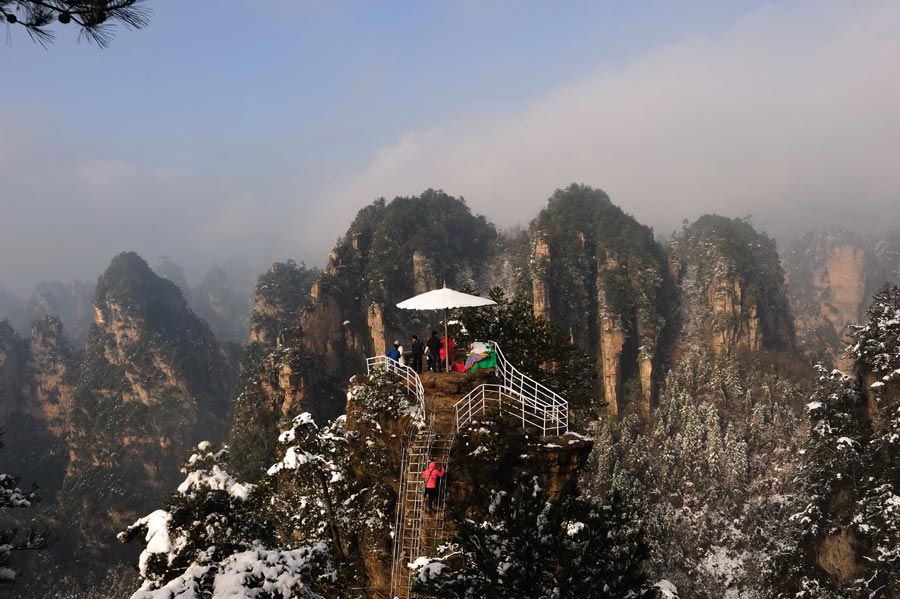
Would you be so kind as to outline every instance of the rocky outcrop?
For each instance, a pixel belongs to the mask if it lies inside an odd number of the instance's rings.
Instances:
[[[350,377],[365,371],[365,358],[384,354],[387,344],[395,339],[406,341],[415,332],[421,337],[437,325],[435,312],[400,311],[395,305],[420,290],[434,287],[439,280],[453,287],[479,279],[484,258],[494,246],[497,231],[481,217],[473,216],[464,202],[437,191],[430,190],[417,197],[397,198],[388,203],[381,199],[360,211],[345,235],[330,254],[326,268],[309,290],[308,298],[296,281],[295,269],[276,265],[259,279],[254,313],[251,318],[251,343],[246,354],[259,356],[251,365],[246,359],[234,414],[242,414],[240,422],[236,421],[229,436],[231,444],[264,449],[234,452],[238,455],[252,453],[253,459],[236,467],[245,472],[263,467],[274,458],[267,440],[273,438],[279,421],[307,411],[320,423],[343,412],[346,400],[343,389]],[[291,376],[283,377],[288,363]]]
[[[790,306],[796,322],[799,347],[813,360],[830,364],[846,371],[852,363],[843,351],[849,342],[849,326],[860,322],[871,296],[884,277],[874,254],[863,240],[847,231],[840,229],[807,234],[793,241],[783,253]]]
[[[564,331],[595,360],[602,383],[601,391],[609,413],[616,415],[627,409],[645,413],[650,409],[659,377],[659,364],[664,351],[664,332],[670,319],[666,300],[671,287],[665,253],[656,242],[650,229],[641,225],[613,204],[603,192],[574,184],[565,190],[558,190],[531,226],[532,244],[531,268],[532,290],[535,314],[547,318]]]
[[[194,312],[206,321],[220,342],[243,343],[247,341],[249,330],[249,298],[235,290],[232,286],[225,270],[215,265],[207,273],[195,289],[191,290],[189,304]]]
[[[205,322],[191,312],[177,286],[155,275],[143,260],[133,252],[118,255],[98,281],[94,299],[96,321],[89,337],[81,374],[72,408],[68,471],[64,485],[67,502],[62,506],[96,557],[104,558],[117,530],[156,503],[178,480],[178,466],[189,448],[204,439],[222,439],[234,379],[224,355]]]
[[[743,351],[757,352],[765,350],[790,351],[795,347],[794,332],[785,291],[784,276],[774,241],[755,231],[748,221],[711,215],[706,215],[684,229],[672,245],[672,252],[678,261],[679,284],[681,296],[682,347],[703,346],[711,348],[715,355],[731,355]]]
[[[883,274],[886,280],[896,284],[900,282],[900,229],[896,229],[886,233],[875,243],[875,253],[881,265]]]

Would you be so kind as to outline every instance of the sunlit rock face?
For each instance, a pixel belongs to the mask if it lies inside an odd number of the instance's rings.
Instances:
[[[823,362],[847,370],[852,363],[844,351],[849,342],[850,327],[860,322],[869,303],[872,294],[885,278],[885,274],[869,244],[846,230],[837,229],[806,234],[791,242],[782,253],[788,284],[788,291],[792,313],[795,317],[799,347],[811,360]]]

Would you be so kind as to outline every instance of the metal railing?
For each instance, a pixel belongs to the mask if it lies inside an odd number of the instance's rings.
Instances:
[[[457,431],[472,420],[477,415],[486,411],[493,406],[502,413],[508,414],[521,421],[523,428],[531,426],[541,430],[543,436],[565,434],[568,430],[568,404],[566,400],[545,386],[525,375],[508,362],[496,342],[490,341],[496,357],[495,373],[501,379],[501,384],[487,384],[477,387],[454,405]]]
[[[410,367],[395,361],[386,356],[377,356],[367,358],[366,362],[367,370],[367,376],[375,370],[379,369],[392,371],[397,374],[405,385],[408,392],[416,398],[421,414],[425,415],[424,387],[418,373]]]

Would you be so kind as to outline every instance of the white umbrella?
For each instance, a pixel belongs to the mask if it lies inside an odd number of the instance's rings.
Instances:
[[[448,289],[445,284],[443,288],[434,290],[412,297],[397,304],[397,308],[416,310],[444,310],[445,348],[447,345],[448,334],[447,329],[447,317],[446,310],[453,308],[481,307],[497,304],[493,300]],[[445,361],[446,371],[449,371],[449,351],[445,351]]]

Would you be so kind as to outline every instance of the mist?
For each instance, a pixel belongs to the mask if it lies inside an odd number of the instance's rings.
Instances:
[[[0,284],[24,296],[38,280],[94,279],[118,251],[135,250],[151,262],[163,254],[184,267],[192,284],[213,264],[241,263],[257,274],[274,260],[294,259],[320,266],[359,208],[377,198],[416,194],[431,186],[465,198],[471,207],[502,227],[528,223],[555,189],[576,181],[606,190],[614,202],[662,235],[707,212],[740,217],[751,215],[756,226],[780,238],[826,226],[841,225],[864,234],[900,226],[900,6],[896,2],[792,2],[754,8],[714,34],[687,31],[670,42],[633,51],[614,61],[598,55],[594,65],[553,86],[531,90],[504,103],[469,103],[458,112],[443,110],[415,127],[402,124],[342,153],[331,148],[317,156],[313,146],[295,154],[278,152],[290,131],[270,130],[274,168],[264,177],[246,173],[267,159],[263,143],[242,154],[242,138],[195,140],[203,165],[166,159],[167,149],[154,147],[152,160],[80,134],[50,110],[43,112],[0,100]],[[354,103],[342,99],[342,111],[362,111],[367,99],[362,95]],[[268,90],[253,91],[265,106]],[[140,137],[127,142],[139,148]]]

